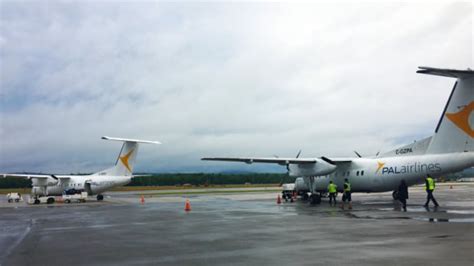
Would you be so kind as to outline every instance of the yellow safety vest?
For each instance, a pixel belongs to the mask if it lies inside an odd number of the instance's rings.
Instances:
[[[343,183],[345,184],[347,188],[344,188],[345,193],[346,192],[350,192],[351,190],[351,184],[349,182],[345,182],[347,183]]]
[[[336,185],[332,183],[333,184],[329,184],[328,187],[328,192],[331,193],[336,193],[337,191],[337,185]]]
[[[425,184],[427,190],[433,191],[435,188],[435,182],[432,178],[428,177],[427,180],[427,184]]]

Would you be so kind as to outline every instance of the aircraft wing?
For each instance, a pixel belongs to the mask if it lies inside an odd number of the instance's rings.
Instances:
[[[276,163],[281,165],[294,164],[308,164],[317,163],[319,159],[309,158],[264,158],[242,157],[205,157],[200,160],[213,161],[218,161],[239,162],[243,162],[248,164],[257,163]],[[352,158],[336,158],[332,159],[322,156],[321,160],[333,165],[343,164],[347,164],[352,162]]]
[[[11,177],[21,178],[30,179],[34,178],[39,179],[47,179],[51,177],[54,179],[70,179],[70,177],[68,176],[47,175],[41,174],[10,174],[6,173],[8,174],[1,174],[2,178]]]
[[[153,176],[153,174],[136,174],[138,175],[134,175],[130,176],[133,178],[140,177],[146,177]]]
[[[318,159],[304,158],[262,158],[242,157],[238,158],[226,157],[204,157],[206,158],[201,158],[201,160],[212,161],[220,161],[239,162],[243,162],[248,164],[257,163],[276,163],[281,165],[292,164],[307,164],[316,163]]]
[[[333,158],[333,159],[322,156],[321,159],[328,163],[335,165],[341,164],[345,164],[350,163],[352,162],[352,158]]]

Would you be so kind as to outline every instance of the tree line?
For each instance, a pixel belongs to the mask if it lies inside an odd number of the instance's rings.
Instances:
[[[295,182],[295,177],[290,177],[286,174],[264,173],[227,174],[221,173],[191,173],[187,174],[181,173],[164,174],[154,174],[135,177],[127,186],[175,186],[190,185],[199,186],[212,185],[249,184],[267,184],[290,183]],[[0,188],[26,188],[31,187],[31,180],[19,178],[0,178]]]

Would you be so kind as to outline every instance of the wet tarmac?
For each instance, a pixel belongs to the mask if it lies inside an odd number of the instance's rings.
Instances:
[[[474,265],[474,183],[457,183],[451,189],[449,185],[439,185],[434,195],[442,207],[424,209],[425,193],[421,187],[410,188],[410,198],[407,212],[400,211],[400,205],[391,199],[391,193],[363,194],[353,194],[353,210],[342,210],[337,207],[331,207],[325,200],[321,205],[311,206],[304,202],[276,204],[277,192],[258,192],[181,195],[161,195],[150,193],[145,196],[145,204],[140,204],[140,193],[109,193],[104,202],[91,201],[81,204],[27,205],[23,203],[8,203],[2,198],[0,202],[0,265],[161,265],[165,264],[182,265],[323,265],[427,265]],[[184,212],[184,203],[187,198],[191,201],[192,211]]]

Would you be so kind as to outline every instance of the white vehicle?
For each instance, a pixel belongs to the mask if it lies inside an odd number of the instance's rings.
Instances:
[[[7,199],[9,203],[22,201],[23,200],[21,194],[14,192],[12,192],[7,194]]]
[[[290,200],[293,201],[293,195],[295,192],[295,183],[286,183],[282,185],[282,198],[286,201]]]
[[[474,70],[464,70],[439,69],[427,67],[419,67],[418,73],[428,74],[449,77],[457,79],[441,117],[432,136],[375,157],[361,158],[329,158],[324,156],[317,158],[234,158],[223,157],[211,158],[202,158],[202,160],[219,161],[244,162],[249,164],[256,163],[274,163],[286,166],[291,176],[302,176],[311,194],[311,203],[321,203],[321,193],[325,193],[328,183],[332,180],[341,191],[346,178],[350,181],[353,192],[378,192],[395,191],[401,180],[405,180],[408,186],[421,183],[428,174],[434,177],[456,172],[474,166],[474,117],[473,113],[474,107]]]
[[[42,203],[51,204],[55,202],[56,200],[56,196],[48,195],[33,195],[29,197],[28,204],[38,204]]]
[[[86,192],[90,195],[97,195],[97,200],[103,200],[102,193],[114,187],[121,186],[128,184],[134,176],[132,174],[134,163],[137,155],[139,143],[156,144],[161,144],[160,142],[152,141],[130,139],[116,138],[105,136],[101,139],[119,141],[123,142],[122,148],[114,166],[99,172],[89,175],[48,175],[26,174],[3,174],[3,177],[14,177],[27,178],[32,180],[32,198],[39,199],[33,203],[39,204],[41,201],[39,197],[47,196],[47,203],[51,204],[55,202],[54,196],[60,196],[67,192],[66,194],[70,194]]]
[[[66,203],[70,203],[75,201],[78,202],[86,202],[88,195],[88,193],[86,192],[80,192],[82,193],[70,194],[63,194],[62,196],[62,200]]]

